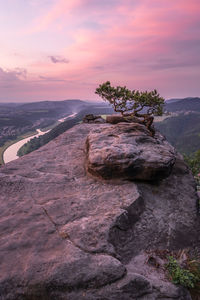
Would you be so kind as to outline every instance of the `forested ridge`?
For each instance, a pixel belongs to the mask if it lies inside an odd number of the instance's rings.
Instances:
[[[191,154],[200,149],[200,113],[196,113],[193,112],[189,113],[182,113],[174,117],[172,117],[168,118],[161,122],[156,123],[156,128],[159,129],[162,134],[166,136],[167,140],[180,152],[183,154]]]

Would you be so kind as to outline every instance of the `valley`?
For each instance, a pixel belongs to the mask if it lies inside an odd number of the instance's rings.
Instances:
[[[86,101],[76,100],[66,100],[64,101],[47,101],[23,104],[0,104],[0,164],[3,164],[3,153],[11,150],[6,150],[16,143],[21,142],[17,145],[23,145],[23,148],[12,146],[12,149],[17,149],[13,157],[22,156],[39,148],[70,128],[82,121],[85,115],[90,113],[98,115],[113,114],[113,109],[105,103],[90,103]],[[170,100],[165,102],[165,114],[160,117],[155,117],[155,126],[181,154],[191,155],[200,149],[200,98],[186,98],[182,99]],[[45,134],[37,135],[37,128],[45,132]],[[6,158],[4,162],[9,162]],[[30,136],[34,136],[31,140]]]
[[[1,146],[10,140],[14,140],[21,135],[25,133],[34,131],[38,128],[42,129],[47,127],[52,126],[56,123],[58,119],[71,114],[79,111],[89,105],[88,103],[83,101],[77,100],[67,100],[65,101],[46,101],[30,103],[9,104],[3,103],[0,104],[0,146]]]
[[[170,101],[166,102],[165,106],[165,110],[168,115],[168,117],[158,122],[155,123],[155,126],[167,139],[181,154],[191,155],[200,149],[200,98],[186,98],[184,99],[176,100],[171,103]]]
[[[78,100],[67,100],[63,101],[47,101],[23,104],[0,104],[0,165],[4,164],[4,159],[3,157],[5,152],[10,153],[10,149],[15,149],[13,153],[14,157],[23,155],[37,149],[41,146],[76,124],[81,121],[84,115],[88,112],[97,114],[100,113],[112,113],[112,108],[103,103],[95,103]],[[22,146],[24,144],[23,140],[27,141],[31,140],[31,144],[27,144],[25,148],[17,154],[20,147],[15,147],[15,143]],[[40,133],[40,138],[36,140],[38,129],[48,134],[42,138]],[[5,158],[5,163],[9,162],[12,154],[9,154],[9,159]]]
[[[47,133],[48,132],[53,128],[51,126],[48,130],[44,131],[39,130],[41,129],[37,129],[37,133],[35,134],[26,136],[16,141],[8,143],[8,145],[5,144],[4,149],[5,149],[2,153],[2,157],[1,159],[2,163],[7,163],[18,158],[19,158],[18,153],[19,149],[22,147],[32,139],[36,138]],[[77,113],[72,113],[74,114],[69,115],[66,117],[59,119],[57,123],[61,123],[68,119],[75,117]]]

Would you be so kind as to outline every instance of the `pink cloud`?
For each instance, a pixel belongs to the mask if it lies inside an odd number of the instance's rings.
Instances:
[[[73,9],[79,5],[80,5],[81,1],[82,0],[67,0],[69,1],[62,0],[58,0],[51,8],[46,13],[35,20],[34,21],[32,25],[27,29],[24,32],[29,34],[36,33],[38,32],[47,30],[52,24],[53,23],[64,15],[69,15]]]
[[[117,84],[126,84],[131,88],[147,89],[160,87],[165,96],[170,95],[171,91],[175,92],[174,81],[178,87],[185,83],[190,75],[189,81],[192,87],[184,87],[189,96],[195,89],[195,93],[200,90],[197,86],[197,78],[200,74],[200,61],[199,57],[200,45],[200,23],[199,19],[200,7],[199,0],[183,0],[179,1],[155,0],[104,0],[100,1],[94,0],[58,0],[46,13],[35,20],[28,26],[27,33],[32,34],[38,34],[45,31],[51,36],[61,34],[66,43],[61,45],[58,53],[49,49],[26,67],[29,71],[30,89],[33,85],[33,79],[38,78],[37,85],[43,96],[48,94],[48,88],[45,93],[45,89],[51,81],[43,78],[54,78],[54,84],[50,86],[51,93],[57,92],[60,97],[66,93],[75,97],[82,95],[91,98],[95,97],[94,92],[95,86],[105,80],[110,80]],[[52,64],[52,57],[61,62]]]

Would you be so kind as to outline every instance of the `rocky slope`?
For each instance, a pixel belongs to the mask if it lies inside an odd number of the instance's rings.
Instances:
[[[38,150],[6,165],[0,169],[0,271],[0,300],[76,300],[84,300],[175,299],[191,299],[187,290],[173,285],[168,281],[161,261],[158,268],[149,263],[149,251],[160,249],[174,250],[197,247],[199,242],[199,217],[197,213],[197,197],[194,180],[183,160],[158,132],[153,139],[143,125],[122,123],[116,125],[106,124],[82,124],[76,126]]]

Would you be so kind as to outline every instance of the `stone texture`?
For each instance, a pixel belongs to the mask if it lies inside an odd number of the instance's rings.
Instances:
[[[89,115],[85,115],[85,117],[83,119],[83,123],[105,123],[105,120],[100,116],[96,116],[92,114],[87,114]]]
[[[156,269],[152,266],[146,266],[146,249],[171,249],[194,248],[199,246],[199,217],[197,213],[197,197],[194,180],[180,156],[176,154],[176,161],[170,176],[155,184],[116,179],[112,180],[100,180],[87,173],[84,167],[86,158],[85,143],[88,134],[96,129],[107,130],[110,124],[82,124],[76,126],[38,150],[6,165],[0,169],[0,271],[0,300],[88,300],[171,299],[189,300],[190,296],[186,290],[169,283],[162,269]]]
[[[155,137],[151,137],[149,132],[145,126],[137,123],[131,123],[129,124],[123,123],[112,126],[108,125],[103,128],[94,129],[88,136],[86,143],[87,159],[87,169],[92,175],[100,176],[105,179],[120,178],[133,179],[149,181],[153,181],[162,179],[166,177],[170,174],[176,158],[176,153],[172,146],[167,143],[160,134],[156,133]]]
[[[107,115],[106,118],[106,122],[112,124],[117,124],[123,122],[131,123],[129,122],[131,122],[143,124],[143,123],[140,119],[136,117],[126,116],[127,117],[120,115],[116,114],[114,115]]]

